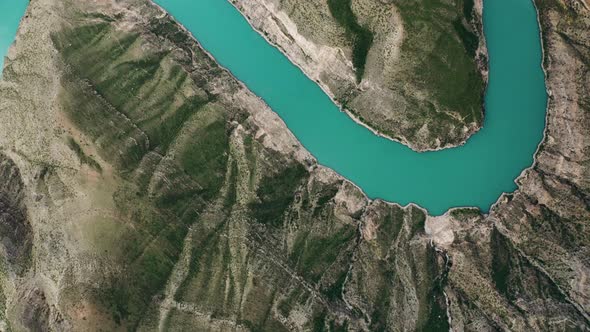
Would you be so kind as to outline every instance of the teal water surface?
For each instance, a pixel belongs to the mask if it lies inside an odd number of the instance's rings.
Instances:
[[[22,17],[28,4],[28,0],[0,0],[0,68],[3,68],[4,57],[7,53],[9,47],[14,40],[20,20]],[[0,75],[1,77],[1,70]]]
[[[278,113],[298,139],[322,164],[332,168],[361,187],[370,198],[380,198],[405,205],[412,202],[426,208],[432,215],[440,215],[450,208],[460,206],[476,206],[486,212],[503,191],[513,191],[516,187],[514,180],[524,169],[532,164],[534,152],[542,137],[547,99],[541,61],[541,46],[535,10],[530,0],[484,0],[484,23],[489,52],[490,79],[485,101],[486,115],[484,127],[463,146],[436,152],[417,153],[401,144],[376,136],[341,112],[315,83],[309,79],[282,54],[254,31],[236,9],[226,0],[155,0],[190,30],[210,53]],[[21,6],[25,1],[0,0],[0,25],[9,36],[2,35],[0,41],[3,48],[13,39],[17,23],[22,14]]]
[[[463,146],[435,152],[417,153],[403,145],[377,136],[356,123],[337,108],[318,86],[308,78],[282,54],[253,30],[237,10],[226,0],[155,0],[183,24],[212,55],[280,115],[289,128],[307,149],[324,165],[332,168],[362,188],[369,197],[405,204],[413,202],[425,208],[433,215],[443,214],[448,208],[462,206],[476,206],[486,212],[503,192],[513,191],[516,187],[514,180],[523,169],[531,165],[538,144],[542,138],[547,100],[544,77],[541,65],[542,53],[536,12],[531,0],[484,0],[484,25],[489,54],[489,83],[485,100],[486,115],[484,127]]]

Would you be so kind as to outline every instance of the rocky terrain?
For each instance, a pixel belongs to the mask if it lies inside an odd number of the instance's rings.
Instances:
[[[180,26],[148,1],[32,0],[7,59],[0,87],[0,286],[0,331],[194,330],[199,331],[442,331],[539,331],[590,330],[590,229],[590,138],[587,134],[590,127],[590,13],[580,1],[538,0],[550,97],[546,135],[533,167],[519,177],[519,191],[503,196],[486,217],[473,209],[456,209],[433,219],[418,207],[368,200],[358,188],[318,163],[306,152],[274,113],[226,71],[218,66]]]
[[[400,141],[418,151],[437,149],[461,144],[483,124],[483,95],[487,79],[487,53],[483,36],[481,0],[424,1],[388,0],[323,0],[302,2],[295,0],[231,0],[255,28],[282,51],[312,79],[316,81],[352,118],[381,135]]]

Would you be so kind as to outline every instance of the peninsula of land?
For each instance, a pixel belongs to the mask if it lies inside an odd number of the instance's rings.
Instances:
[[[356,121],[382,136],[399,141],[417,151],[434,150],[460,145],[482,126],[484,113],[483,99],[487,78],[487,52],[483,32],[481,0],[431,1],[426,5],[422,1],[330,0],[306,2],[287,0],[230,0],[256,29],[315,81]]]

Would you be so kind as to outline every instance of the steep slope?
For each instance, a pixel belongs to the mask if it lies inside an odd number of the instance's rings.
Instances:
[[[588,63],[590,14],[584,8],[555,0],[540,7],[551,96],[546,139],[538,154],[536,164],[519,179],[519,192],[504,196],[486,217],[471,209],[453,210],[443,217],[429,218],[421,208],[368,200],[358,188],[315,162],[266,105],[215,63],[172,19],[146,0],[112,2],[37,0],[31,3],[8,58],[0,88],[0,190],[0,224],[2,256],[1,328],[5,330],[185,330],[348,331],[455,330],[582,330],[590,328],[588,274],[589,208],[588,157],[588,75]]]
[[[311,78],[320,84],[324,89],[351,117],[382,135],[400,141],[418,151],[460,145],[483,124],[483,94],[487,78],[487,53],[483,37],[481,0],[426,1],[328,0],[303,2],[292,0],[231,0],[255,28],[280,49]]]

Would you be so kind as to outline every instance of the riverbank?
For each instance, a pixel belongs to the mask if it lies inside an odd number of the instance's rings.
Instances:
[[[22,19],[27,5],[27,1],[23,0],[17,1],[5,1],[0,4],[0,20],[4,22],[0,31],[0,69],[4,70],[4,59],[7,55],[10,47],[14,42],[14,37],[16,33],[19,23]],[[2,76],[2,72],[0,72],[0,80]]]
[[[512,35],[508,42],[523,49],[516,58],[504,56],[492,58],[497,64],[496,82],[492,90],[484,129],[460,148],[418,154],[400,145],[378,137],[352,121],[336,107],[329,96],[303,73],[255,31],[241,32],[239,37],[222,33],[220,37],[206,31],[204,18],[191,20],[189,29],[200,32],[197,37],[232,74],[242,81],[276,111],[301,143],[324,165],[333,169],[358,185],[373,199],[379,198],[404,204],[412,202],[425,207],[434,214],[443,214],[449,207],[476,205],[486,212],[502,193],[515,189],[514,180],[524,169],[532,164],[534,152],[542,138],[544,116],[535,115],[546,110],[544,78],[540,69],[533,63],[522,65],[532,57],[541,59],[540,47],[526,39],[530,29],[514,28],[522,33]],[[250,26],[231,4],[212,5],[228,13],[223,24],[227,25]],[[449,203],[443,204],[434,197],[446,197]],[[235,49],[240,49],[240,58],[234,57]],[[518,123],[530,123],[528,127],[521,127]],[[526,107],[516,105],[526,101]],[[519,71],[518,78],[510,77]],[[540,32],[536,30],[529,33],[536,35]],[[537,22],[529,12],[531,21]],[[204,11],[200,7],[192,11]],[[493,179],[487,174],[495,174]]]
[[[481,123],[477,125],[470,124],[462,127],[462,133],[456,135],[454,126],[448,126],[447,120],[452,118],[459,122],[463,121],[456,111],[441,116],[433,115],[434,120],[424,124],[420,129],[416,128],[415,136],[411,139],[400,133],[393,135],[377,128],[380,123],[374,119],[370,121],[364,119],[367,115],[358,100],[364,99],[361,95],[373,95],[372,99],[379,100],[379,104],[372,106],[385,116],[382,125],[387,127],[386,121],[397,121],[399,128],[405,127],[406,116],[414,118],[414,122],[421,122],[423,114],[415,106],[409,111],[403,111],[404,107],[400,104],[395,106],[388,105],[386,99],[382,98],[379,91],[390,89],[380,81],[386,77],[366,77],[359,85],[351,83],[355,80],[353,64],[344,53],[346,48],[342,49],[328,45],[317,44],[300,33],[296,24],[288,15],[273,4],[268,4],[263,0],[250,2],[232,1],[228,0],[242,15],[256,32],[281,52],[308,77],[319,85],[338,107],[357,123],[368,129],[376,135],[405,145],[418,152],[436,151],[463,145],[474,134],[480,130],[483,125],[483,98],[487,84],[487,51],[483,34],[482,11],[482,0],[475,1],[472,22],[467,22],[476,33],[479,41],[474,58],[484,83],[481,91],[473,92],[480,95],[481,103],[476,111],[482,115]],[[392,3],[394,14],[392,20],[396,23],[386,22],[394,26],[393,32],[382,32],[388,36],[393,34],[395,41],[389,41],[387,46],[380,46],[375,52],[395,53],[389,61],[399,61],[404,34],[403,19]],[[441,142],[440,137],[430,142],[428,126],[440,126],[447,131],[447,135],[461,137],[451,143]],[[437,104],[436,99],[430,95],[432,103]],[[352,90],[344,96],[342,90]],[[390,115],[392,113],[401,112],[397,115]],[[351,107],[351,102],[358,105]],[[350,96],[359,94],[358,98]],[[389,95],[395,92],[389,90]],[[403,53],[404,57],[410,55]],[[329,23],[325,29],[329,29]],[[369,59],[377,57],[373,55]]]

